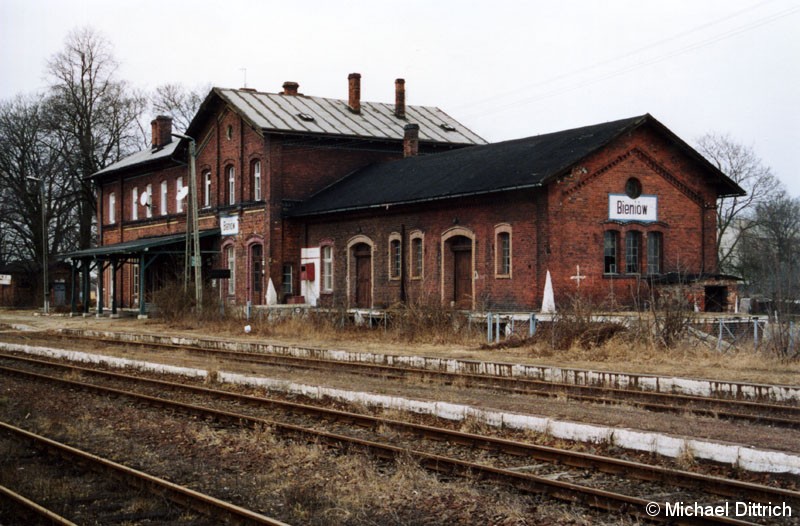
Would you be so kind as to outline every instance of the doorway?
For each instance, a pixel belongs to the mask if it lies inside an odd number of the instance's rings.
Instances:
[[[453,259],[452,273],[453,279],[453,291],[452,300],[455,307],[461,309],[471,309],[473,297],[472,262],[472,240],[464,236],[456,236],[449,241]]]
[[[251,301],[253,305],[260,305],[264,303],[265,297],[263,289],[263,245],[259,244],[253,244],[250,250],[250,258],[251,266],[250,279]]]
[[[352,252],[355,263],[355,275],[354,304],[356,308],[371,308],[372,285],[371,281],[372,267],[372,251],[370,246],[365,243],[358,243],[352,247]]]

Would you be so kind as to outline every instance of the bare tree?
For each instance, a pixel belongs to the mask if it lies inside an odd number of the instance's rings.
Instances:
[[[184,132],[188,127],[204,99],[206,93],[210,90],[210,86],[199,87],[195,89],[187,88],[181,84],[169,83],[158,86],[151,95],[151,100],[153,115],[163,114],[171,116],[176,129]]]
[[[732,196],[719,199],[717,205],[717,228],[718,268],[725,272],[737,272],[737,263],[736,258],[742,234],[757,224],[752,221],[752,214],[759,204],[766,202],[782,189],[780,181],[771,173],[771,169],[763,164],[752,148],[734,142],[729,136],[710,133],[700,138],[697,143],[697,148],[710,162],[727,175],[748,193],[744,196]]]
[[[800,251],[800,199],[790,197],[784,192],[780,192],[772,200],[761,203],[756,207],[753,219],[754,227],[747,230],[741,239],[741,249],[742,271],[752,292],[780,301],[794,300],[800,297],[800,263],[797,259],[797,255]]]
[[[6,261],[32,261],[38,266],[42,260],[44,247],[42,217],[42,206],[45,213],[48,255],[75,248],[77,240],[77,219],[74,212],[77,196],[65,175],[62,154],[63,146],[55,135],[50,132],[46,107],[42,98],[17,96],[14,100],[0,103],[0,143],[4,144],[0,151],[0,229],[2,233],[3,257]],[[42,181],[45,189],[44,202],[41,193]]]
[[[145,108],[145,97],[131,89],[126,82],[118,79],[116,75],[118,65],[112,54],[110,43],[92,28],[81,28],[70,33],[65,42],[64,49],[52,56],[46,68],[51,82],[49,99],[52,129],[66,146],[63,151],[63,159],[75,190],[80,192],[81,197],[77,202],[79,248],[88,248],[91,243],[92,224],[96,205],[93,187],[87,177],[139,148],[142,140],[142,131],[138,120]]]

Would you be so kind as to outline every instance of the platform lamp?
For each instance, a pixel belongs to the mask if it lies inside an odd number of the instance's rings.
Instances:
[[[49,304],[48,253],[47,232],[46,209],[46,203],[45,182],[43,177],[26,176],[26,179],[40,182],[40,192],[42,215],[42,233],[43,253],[42,257],[43,269],[43,310],[44,314],[49,314]]]
[[[190,262],[194,270],[196,308],[202,311],[202,261],[200,249],[199,236],[197,192],[196,169],[196,142],[193,138],[183,134],[172,133],[171,136],[181,139],[186,139],[189,143],[189,159],[190,163],[189,192],[187,201],[189,218],[187,222],[187,246],[191,238],[191,253]]]

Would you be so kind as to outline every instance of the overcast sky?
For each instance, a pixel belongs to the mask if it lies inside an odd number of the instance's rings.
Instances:
[[[192,87],[205,85],[279,92],[284,81],[297,81],[303,94],[346,99],[348,73],[362,73],[362,100],[394,102],[394,78],[405,77],[408,104],[436,105],[489,141],[506,140],[649,113],[691,144],[707,131],[728,134],[736,141],[752,147],[796,197],[800,194],[800,178],[795,167],[800,149],[800,0],[641,0],[507,1],[439,0],[372,1],[145,0],[0,0],[0,99],[46,89],[44,70],[47,59],[60,50],[69,31],[86,25],[97,29],[112,43],[120,77],[145,90],[173,81]]]

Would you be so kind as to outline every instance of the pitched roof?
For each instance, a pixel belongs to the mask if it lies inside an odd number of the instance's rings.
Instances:
[[[744,193],[741,188],[651,116],[646,115],[526,138],[466,148],[372,165],[356,171],[291,209],[289,215],[298,217],[400,204],[416,203],[541,186],[562,174],[582,159],[603,147],[620,135],[646,123],[654,125],[709,169],[719,180],[720,195],[738,195]]]
[[[89,178],[92,178],[136,166],[142,166],[162,161],[166,161],[170,159],[177,148],[181,141],[173,140],[162,148],[143,150],[128,156],[90,175]]]
[[[362,102],[360,113],[351,112],[345,100],[300,95],[288,95],[258,92],[251,90],[241,90],[213,88],[190,125],[188,132],[190,136],[200,124],[206,109],[212,105],[214,97],[218,96],[255,127],[265,131],[388,140],[403,140],[404,124],[413,123],[420,125],[419,136],[420,141],[465,145],[486,144],[485,140],[438,108],[427,106],[406,105],[406,119],[400,119],[394,115],[394,106],[386,103]]]

